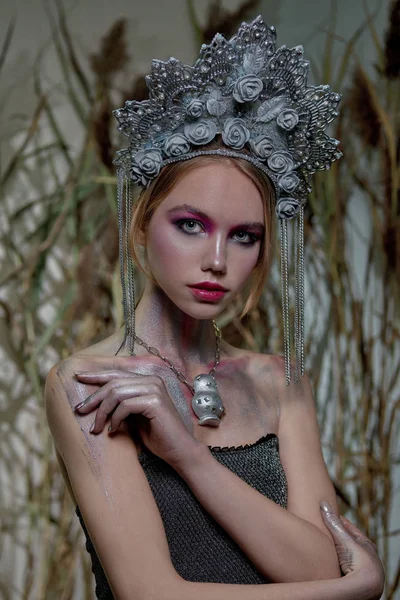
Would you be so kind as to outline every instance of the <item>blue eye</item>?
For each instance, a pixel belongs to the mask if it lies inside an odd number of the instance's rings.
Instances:
[[[242,231],[240,231],[236,233],[236,235],[241,234],[247,236],[248,241],[247,242],[242,239],[244,238],[239,239],[239,243],[240,242],[246,245],[254,243],[257,239],[256,236],[253,235],[248,232]]]
[[[248,241],[245,241],[243,237],[237,241],[243,245],[246,246],[251,246],[261,239],[261,237],[260,236],[244,230],[240,230],[235,233],[236,236],[240,235],[244,235]]]
[[[199,221],[192,219],[180,219],[175,222],[176,226],[184,233],[188,235],[194,235],[200,232],[196,230],[196,226],[200,226],[204,232],[204,227]],[[238,243],[244,246],[250,246],[254,244],[261,239],[260,236],[251,233],[244,230],[241,230],[234,233],[233,235],[238,236],[245,236],[240,239],[237,239]]]
[[[179,229],[185,233],[191,235],[196,232],[192,226],[186,227],[189,225],[201,225],[198,221],[190,219],[181,219],[176,222],[176,223]]]

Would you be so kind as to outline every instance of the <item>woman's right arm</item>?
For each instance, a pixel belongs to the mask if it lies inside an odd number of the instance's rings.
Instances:
[[[46,379],[45,394],[46,415],[55,444],[64,464],[73,492],[115,598],[119,600],[149,600],[153,598],[162,599],[166,590],[174,589],[181,581],[173,566],[161,518],[146,477],[138,460],[136,448],[128,433],[121,431],[111,437],[106,430],[95,436],[89,431],[94,418],[91,414],[81,416],[73,412],[73,407],[94,391],[94,387],[80,385],[75,381],[74,370],[82,370],[82,366],[77,359],[69,359],[52,368]]]
[[[63,460],[74,495],[82,513],[87,528],[116,600],[240,600],[245,596],[247,600],[371,600],[379,598],[375,583],[365,583],[355,569],[354,573],[340,579],[310,582],[257,585],[238,585],[188,582],[181,578],[173,566],[162,521],[146,477],[138,460],[135,445],[126,431],[120,431],[111,437],[106,430],[95,436],[89,432],[94,415],[78,415],[71,410],[96,388],[79,386],[74,377],[74,370],[80,371],[80,362],[70,358],[51,370],[46,380],[45,399],[47,417],[56,447]]]

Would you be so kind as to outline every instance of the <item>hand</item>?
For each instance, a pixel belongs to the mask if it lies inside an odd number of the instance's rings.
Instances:
[[[357,527],[344,517],[336,515],[328,503],[324,502],[321,506],[324,521],[334,540],[340,566],[343,573],[346,576],[350,575],[358,578],[360,582],[357,588],[362,589],[369,595],[365,596],[366,600],[379,600],[383,592],[385,578],[384,569],[377,552],[375,544],[360,531]]]
[[[76,378],[84,384],[101,386],[84,401],[75,407],[75,411],[81,415],[88,414],[98,407],[95,420],[90,431],[94,434],[100,433],[103,429],[110,414],[111,415],[110,432],[116,432],[120,427],[124,419],[131,415],[136,415],[135,424],[144,444],[155,454],[175,468],[183,466],[203,444],[194,438],[186,427],[169,394],[161,377],[154,375],[144,375],[123,369],[116,368],[106,371],[75,373]]]

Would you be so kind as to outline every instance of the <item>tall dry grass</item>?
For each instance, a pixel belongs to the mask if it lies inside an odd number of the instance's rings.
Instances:
[[[109,111],[129,98],[143,99],[147,96],[143,78],[139,73],[130,81],[126,74],[135,72],[126,43],[126,20],[118,20],[100,42],[98,52],[86,59],[76,48],[61,4],[55,1],[48,13],[53,32],[52,40],[63,76],[63,101],[82,131],[78,146],[72,147],[62,127],[56,90],[46,87],[38,55],[33,74],[36,104],[29,120],[21,125],[11,154],[2,139],[0,183],[1,223],[0,324],[1,342],[0,386],[2,394],[0,413],[2,434],[0,444],[2,513],[0,555],[3,566],[0,589],[4,599],[48,599],[93,598],[92,575],[82,536],[58,469],[43,411],[43,385],[48,368],[58,360],[113,332],[121,320],[114,174],[111,161],[118,143]],[[365,20],[349,41],[342,41],[335,32],[334,11],[322,61],[314,65],[318,81],[326,81],[344,94],[341,115],[332,134],[341,139],[345,157],[328,172],[316,177],[306,214],[307,369],[314,384],[326,460],[340,498],[342,512],[358,524],[376,541],[389,574],[385,598],[393,600],[400,587],[399,524],[395,519],[399,501],[399,289],[400,274],[399,131],[399,39],[400,1],[392,4],[384,40],[379,37],[366,5]],[[260,351],[282,352],[279,280],[273,274],[258,308],[243,319],[221,323],[224,337],[232,343]],[[245,2],[235,14],[225,12],[218,1],[211,4],[206,26],[200,26],[189,2],[193,33],[199,41],[208,41],[216,30],[230,35],[240,21],[255,13],[257,1]],[[376,59],[372,70],[357,55],[357,41],[365,35],[376,48]],[[0,50],[0,78],[13,34],[12,22]],[[344,47],[339,64],[332,59],[338,43]]]

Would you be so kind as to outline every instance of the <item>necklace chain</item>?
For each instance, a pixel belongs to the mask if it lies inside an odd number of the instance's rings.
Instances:
[[[161,355],[158,349],[149,345],[134,334],[133,335],[134,339],[141,345],[150,353],[159,357],[174,373],[182,383],[186,384],[194,396],[195,392],[194,387],[190,385],[190,384],[185,377],[182,372],[177,369],[169,359]],[[214,328],[216,339],[216,345],[215,360],[213,368],[210,370],[209,375],[214,375],[216,369],[220,361],[220,346],[221,332],[214,320],[212,321]]]

